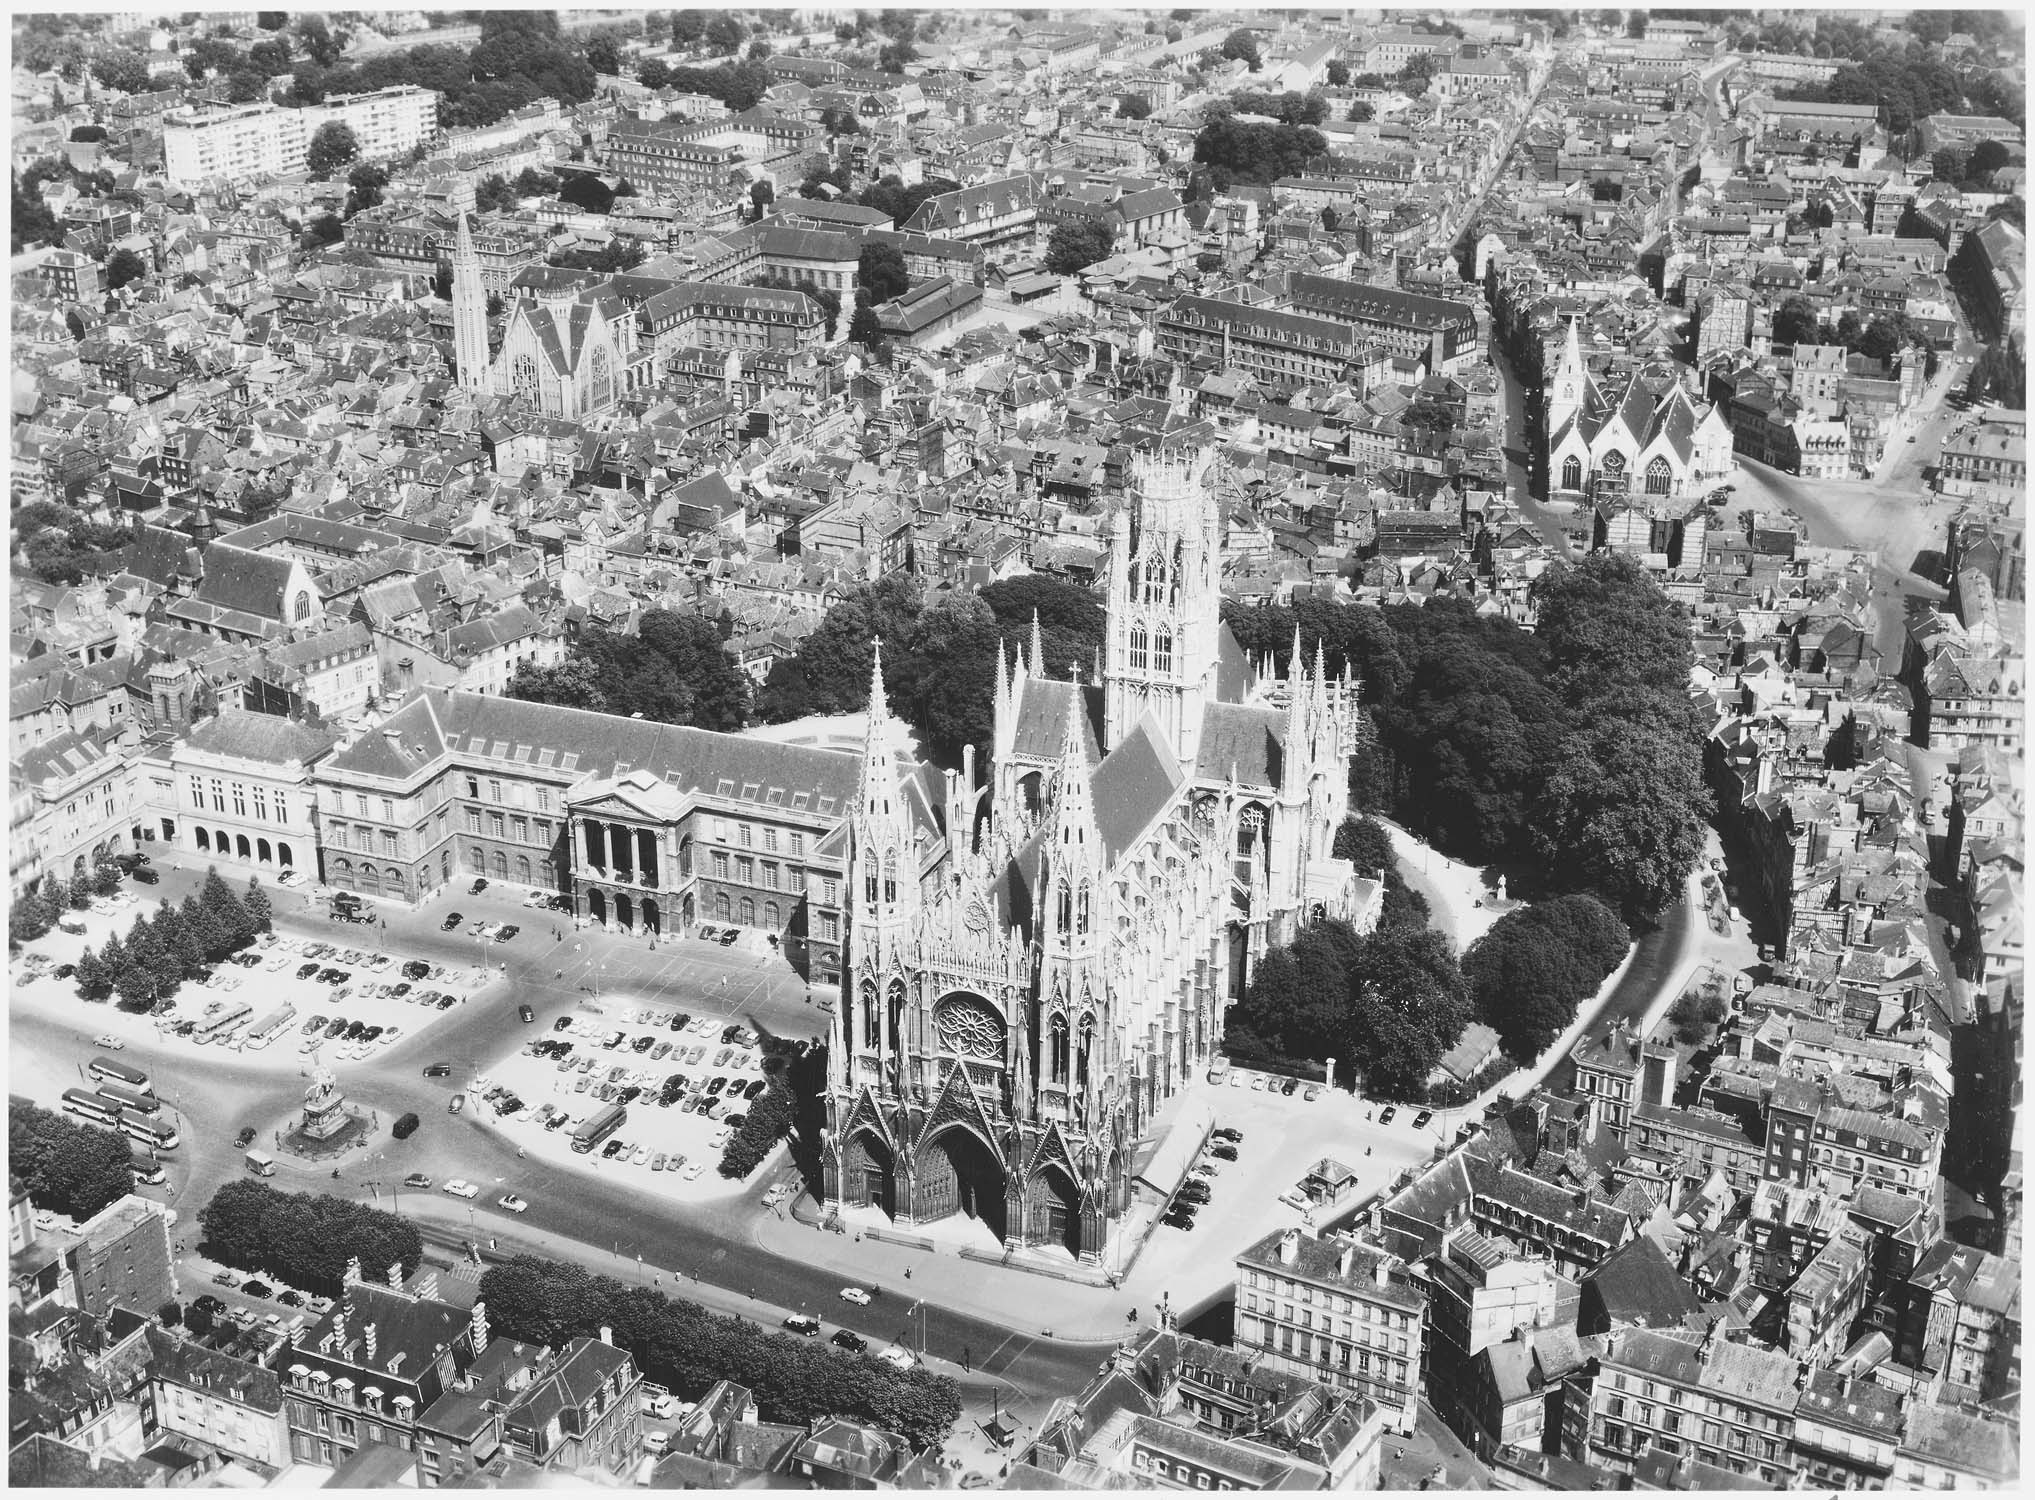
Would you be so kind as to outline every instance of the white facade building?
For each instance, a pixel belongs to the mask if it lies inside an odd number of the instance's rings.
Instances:
[[[299,109],[256,103],[182,112],[164,119],[165,172],[174,183],[187,183],[219,178],[240,181],[304,171],[309,144],[322,124],[345,123],[354,133],[362,161],[393,158],[431,140],[437,133],[438,92],[409,84],[358,95],[333,96],[319,105]]]

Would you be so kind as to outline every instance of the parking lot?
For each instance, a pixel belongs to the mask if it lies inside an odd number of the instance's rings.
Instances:
[[[1213,1113],[1216,1132],[1154,1229],[1125,1284],[1152,1307],[1164,1296],[1170,1309],[1183,1316],[1228,1297],[1234,1281],[1233,1256],[1268,1232],[1289,1226],[1323,1228],[1378,1192],[1401,1171],[1427,1161],[1457,1122],[1439,1111],[1415,1126],[1423,1111],[1402,1106],[1390,1111],[1335,1088],[1308,1100],[1306,1084],[1284,1094],[1285,1080],[1246,1069],[1232,1069],[1221,1084],[1198,1080],[1188,1088],[1184,1105],[1206,1103]],[[1347,1170],[1339,1193],[1331,1202],[1312,1198],[1301,1188],[1315,1164],[1326,1159]],[[1194,1212],[1181,1213],[1184,1198]]]
[[[73,914],[83,933],[54,930],[31,945],[16,966],[13,994],[116,1043],[182,1043],[199,1061],[208,1047],[237,1054],[235,1063],[298,1072],[315,1051],[318,1061],[339,1071],[420,1034],[445,1011],[476,996],[496,977],[479,968],[411,963],[407,969],[396,956],[377,950],[365,929],[335,923],[330,939],[263,934],[256,944],[222,961],[204,979],[188,980],[152,1013],[127,1013],[109,1000],[91,1003],[81,998],[64,967],[132,921],[134,902],[102,898],[89,911]]]
[[[758,1035],[718,1016],[611,995],[583,1003],[539,1031],[534,1024],[520,1049],[499,1059],[467,1085],[465,1107],[499,1127],[523,1151],[562,1167],[624,1174],[635,1188],[685,1202],[736,1195],[744,1185],[726,1182],[716,1173],[723,1146],[766,1084]],[[618,1123],[584,1151],[575,1150],[575,1133],[615,1108],[622,1110]]]

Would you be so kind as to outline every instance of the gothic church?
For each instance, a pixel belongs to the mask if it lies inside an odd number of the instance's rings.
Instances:
[[[991,774],[976,788],[972,761],[945,776],[899,757],[877,665],[858,804],[848,820],[851,924],[829,1058],[825,1184],[830,1202],[875,1208],[903,1223],[969,1215],[1007,1248],[1048,1248],[1096,1264],[1113,1225],[1134,1199],[1134,1162],[1163,1105],[1218,1048],[1223,1015],[1252,958],[1318,913],[1373,925],[1379,886],[1331,853],[1347,804],[1347,765],[1360,729],[1356,684],[1294,654],[1282,679],[1254,671],[1220,618],[1220,516],[1203,483],[1202,458],[1137,459],[1131,494],[1109,533],[1107,646],[1100,690],[1045,677],[1038,635],[996,683]]]
[[[521,291],[508,311],[500,350],[490,358],[485,289],[467,215],[461,214],[453,261],[454,358],[460,385],[477,392],[520,396],[543,415],[585,422],[613,411],[627,390],[652,379],[651,351],[639,348],[637,319],[608,283],[583,290],[570,278]]]

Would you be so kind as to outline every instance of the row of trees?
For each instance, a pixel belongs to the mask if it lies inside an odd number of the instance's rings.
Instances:
[[[1967,112],[1966,88],[1958,73],[1937,56],[1917,54],[1916,50],[1881,48],[1856,62],[1844,65],[1826,82],[1797,84],[1782,97],[1806,101],[1877,105],[1885,127],[1896,135],[1906,134],[1917,120],[1942,111]]]
[[[792,1132],[795,1115],[794,1102],[781,1071],[747,1108],[743,1121],[724,1146],[718,1171],[723,1178],[738,1180],[746,1177]]]
[[[745,1318],[714,1315],[698,1305],[646,1287],[629,1287],[581,1267],[519,1256],[488,1268],[478,1288],[494,1325],[504,1337],[556,1346],[573,1336],[590,1336],[607,1327],[617,1345],[628,1350],[647,1377],[686,1399],[698,1399],[719,1379],[733,1380],[753,1390],[763,1420],[799,1424],[837,1413],[898,1432],[922,1450],[941,1442],[961,1413],[959,1391],[952,1379],[918,1369],[900,1372],[870,1357],[850,1358],[810,1341],[765,1331]]]
[[[1427,902],[1403,884],[1386,830],[1373,819],[1350,819],[1337,834],[1336,856],[1351,859],[1361,871],[1383,873],[1386,889],[1381,918],[1373,932],[1361,936],[1346,922],[1322,919],[1303,928],[1289,947],[1272,951],[1260,961],[1242,1000],[1228,1010],[1224,1051],[1238,1061],[1286,1067],[1301,1059],[1318,1064],[1333,1056],[1349,1070],[1362,1069],[1366,1091],[1395,1100],[1424,1098],[1427,1076],[1456,1042],[1472,1014],[1464,977],[1445,937],[1428,926]]]
[[[583,631],[572,643],[565,661],[553,666],[521,666],[507,689],[510,697],[611,714],[639,714],[647,720],[714,730],[738,730],[748,719],[751,684],[727,650],[718,626],[701,616],[652,609],[644,613],[633,636],[596,628]]]
[[[43,1109],[21,1098],[10,1098],[8,1157],[10,1178],[27,1191],[34,1206],[84,1221],[133,1190],[132,1149],[126,1136],[118,1131],[76,1121],[61,1113]]]
[[[1550,568],[1534,585],[1541,616],[1535,632],[1483,616],[1460,599],[1384,607],[1306,599],[1293,605],[1225,606],[1225,617],[1246,651],[1285,654],[1297,624],[1309,659],[1320,642],[1334,671],[1347,664],[1360,679],[1374,729],[1352,765],[1354,805],[1385,810],[1454,856],[1475,864],[1527,861],[1541,870],[1549,889],[1593,891],[1629,918],[1645,918],[1673,898],[1696,859],[1709,798],[1700,778],[1700,727],[1682,695],[1693,656],[1684,612],[1629,558],[1600,554],[1573,566]]]
[[[114,935],[98,950],[87,949],[78,960],[75,977],[79,992],[87,1000],[100,1001],[117,994],[121,1010],[144,1013],[174,995],[185,979],[195,978],[223,959],[245,947],[272,924],[270,903],[258,880],[251,877],[244,895],[237,897],[215,869],[210,870],[199,891],[178,904],[163,901],[153,918],[137,913],[124,940]]]
[[[338,1295],[349,1260],[358,1260],[365,1278],[380,1280],[398,1262],[405,1277],[414,1272],[423,1255],[422,1239],[414,1223],[368,1205],[328,1195],[283,1192],[255,1179],[239,1178],[223,1184],[198,1215],[206,1255],[249,1272],[262,1272],[313,1294]]]
[[[440,92],[439,121],[445,128],[456,129],[492,124],[514,110],[549,95],[568,105],[584,102],[594,95],[598,77],[583,48],[562,38],[554,11],[479,12],[480,40],[471,48],[429,44],[378,53],[352,62],[305,57],[297,63],[279,102],[299,106],[320,103],[329,95],[359,93],[406,83]]]
[[[67,911],[86,909],[93,895],[110,895],[117,889],[120,877],[119,869],[109,861],[100,861],[89,874],[79,870],[67,881],[52,871],[33,884],[18,897],[9,909],[9,941],[16,946],[37,940],[51,930]]]
[[[885,683],[891,710],[913,726],[935,758],[952,765],[969,744],[984,752],[992,729],[998,642],[1013,655],[1025,647],[1035,611],[1048,675],[1065,680],[1077,667],[1089,673],[1104,637],[1105,615],[1093,595],[1078,586],[1036,575],[1001,581],[970,595],[948,595],[929,605],[910,576],[893,574],[875,583],[856,587],[835,604],[794,656],[777,661],[755,703],[760,720],[780,723],[807,715],[854,712],[866,707],[874,640],[882,638]]]
[[[1479,1014],[1497,1033],[1505,1054],[1523,1065],[1539,1057],[1571,1023],[1581,1002],[1596,992],[1607,975],[1622,961],[1630,944],[1629,932],[1614,913],[1589,895],[1570,894],[1506,912],[1465,954],[1460,965]]]

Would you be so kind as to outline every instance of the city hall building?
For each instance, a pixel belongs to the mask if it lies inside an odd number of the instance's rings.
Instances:
[[[773,933],[816,983],[838,982],[841,947],[840,887],[846,866],[842,825],[856,792],[861,761],[854,753],[787,744],[480,694],[425,687],[374,729],[325,757],[315,773],[323,880],[338,888],[409,902],[420,901],[448,882],[477,877],[571,896],[576,913],[615,930],[674,933],[700,922],[737,924]]]

